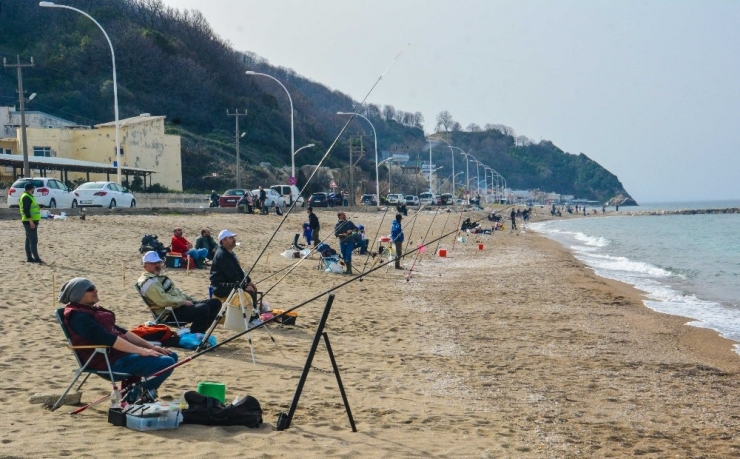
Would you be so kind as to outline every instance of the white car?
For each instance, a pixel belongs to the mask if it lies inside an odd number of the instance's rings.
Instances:
[[[420,204],[418,196],[414,195],[406,195],[405,197],[405,201],[407,205],[416,206],[420,205]]]
[[[400,204],[406,201],[403,194],[387,194],[386,199],[388,204]]]
[[[266,193],[266,205],[271,208],[274,207],[274,203],[277,202],[279,207],[285,208],[286,203],[282,196],[278,192],[273,189],[263,189]],[[256,189],[251,191],[258,199],[260,195],[260,190]]]
[[[74,191],[78,205],[82,206],[97,207],[106,207],[110,208],[119,207],[136,207],[136,202],[134,196],[126,189],[114,182],[89,182],[81,185]]]
[[[24,178],[16,180],[8,190],[7,199],[8,208],[18,208],[21,195],[24,193],[26,184],[31,181],[35,188],[34,197],[39,207],[54,208],[75,208],[78,204],[78,200],[71,190],[62,182],[53,178],[43,177],[38,178]]]
[[[292,205],[291,197],[297,201],[296,207],[302,207],[306,204],[304,198],[300,196],[300,192],[296,185],[274,185],[269,188],[275,191],[282,196],[287,205]]]

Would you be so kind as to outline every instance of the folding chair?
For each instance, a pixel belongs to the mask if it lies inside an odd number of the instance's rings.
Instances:
[[[77,392],[87,380],[91,373],[110,381],[113,385],[113,389],[116,390],[116,382],[130,378],[132,375],[127,373],[113,372],[110,363],[108,356],[108,350],[111,346],[97,345],[73,345],[69,332],[64,322],[63,312],[65,308],[60,308],[55,311],[56,317],[63,331],[68,343],[68,347],[73,351],[79,367],[72,381],[51,409],[52,412],[57,409],[62,403],[67,394],[79,378],[83,372],[87,373],[83,380],[77,388]],[[103,354],[107,366],[107,370],[100,370],[88,368],[89,364],[98,353]],[[95,349],[92,354],[83,365],[77,352],[78,349]]]
[[[165,324],[172,327],[180,328],[184,327],[187,323],[180,322],[177,318],[173,307],[165,307],[161,313],[157,314],[156,309],[163,309],[155,304],[147,297],[142,293],[141,288],[136,282],[134,285],[137,291],[149,309],[153,317],[156,324]]]

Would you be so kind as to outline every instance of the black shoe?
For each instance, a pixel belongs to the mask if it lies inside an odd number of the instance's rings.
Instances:
[[[38,258],[33,261],[36,263],[42,264],[44,263],[42,259]]]
[[[28,258],[27,261],[29,263],[34,263],[37,261],[32,258]]]

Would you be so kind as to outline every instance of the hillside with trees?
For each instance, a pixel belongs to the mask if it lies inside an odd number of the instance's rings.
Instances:
[[[236,50],[216,33],[199,12],[173,9],[156,0],[70,0],[64,3],[90,13],[106,30],[115,48],[120,115],[121,119],[144,113],[167,116],[167,133],[182,135],[183,179],[185,190],[223,189],[233,185],[235,173],[234,118],[226,115],[227,109],[248,110],[248,116],[242,119],[241,159],[243,180],[250,185],[269,184],[287,177],[284,166],[290,164],[290,112],[284,89],[267,78],[244,75],[247,70],[270,74],[282,82],[291,94],[295,110],[295,148],[314,142],[317,147],[304,150],[296,157],[297,165],[317,164],[349,118],[335,115],[337,111],[353,111],[359,103],[347,95],[299,75],[289,69],[273,66],[253,52]],[[88,126],[113,120],[111,55],[107,42],[93,22],[73,11],[38,7],[38,0],[17,0],[0,2],[0,55],[13,63],[17,54],[24,62],[34,57],[35,67],[24,69],[24,88],[39,95],[27,106],[27,110],[39,110]],[[512,130],[501,125],[470,125],[464,131],[447,111],[438,115],[436,129],[465,151],[473,149],[476,156],[506,177],[510,188],[535,188],[603,201],[619,194],[630,197],[616,177],[582,154],[569,156],[547,141],[536,143],[518,141]],[[424,127],[425,119],[421,113],[370,104],[358,110],[372,120],[377,131],[379,149],[424,154],[426,144],[422,130],[410,126]],[[356,183],[374,189],[374,155],[372,151],[372,132],[364,120],[353,120],[323,165],[344,178],[349,158],[349,135],[366,134],[363,140],[364,154],[357,162]],[[0,105],[17,105],[16,73],[10,69],[0,72]],[[439,149],[434,160],[442,165],[449,156]],[[310,173],[310,168],[302,167],[298,184]],[[327,184],[317,180],[310,189],[325,189]],[[381,182],[387,181],[387,171],[382,170]]]

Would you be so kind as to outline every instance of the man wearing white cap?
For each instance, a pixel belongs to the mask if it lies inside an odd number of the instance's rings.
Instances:
[[[175,287],[173,282],[166,276],[161,274],[163,261],[155,251],[148,251],[142,258],[144,272],[137,281],[140,292],[146,303],[157,315],[161,314],[166,307],[172,307],[178,322],[191,323],[190,329],[192,333],[205,333],[213,322],[221,309],[221,300],[214,298],[200,302]]]
[[[236,256],[233,251],[236,245],[236,234],[232,233],[228,229],[224,229],[219,233],[218,238],[219,246],[213,259],[210,272],[210,281],[213,291],[214,297],[218,297],[223,301],[236,286],[244,280],[245,274]],[[254,292],[258,291],[247,275],[247,285],[243,287],[245,291]]]

